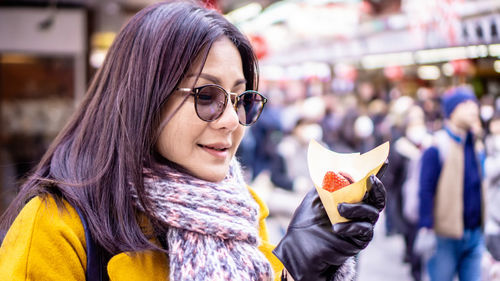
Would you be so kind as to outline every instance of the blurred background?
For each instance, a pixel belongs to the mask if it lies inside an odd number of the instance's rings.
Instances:
[[[205,4],[220,11],[249,37],[260,61],[261,79],[259,89],[270,100],[259,121],[247,131],[238,154],[244,166],[247,179],[269,205],[271,238],[275,243],[283,234],[293,211],[307,190],[312,187],[307,169],[306,152],[308,141],[315,139],[337,152],[365,152],[386,141],[391,141],[391,147],[400,137],[407,137],[418,147],[424,147],[431,135],[442,127],[440,96],[451,87],[465,85],[473,89],[480,101],[480,114],[483,130],[481,137],[487,139],[491,134],[489,126],[500,106],[500,0],[280,0],[207,0]],[[0,0],[0,214],[16,193],[24,176],[37,162],[71,114],[103,60],[116,34],[127,20],[140,9],[157,1],[149,0]],[[384,180],[389,191],[388,204],[377,227],[374,241],[358,258],[359,280],[422,280],[410,268],[403,235],[405,194],[403,183],[407,174],[394,172]]]

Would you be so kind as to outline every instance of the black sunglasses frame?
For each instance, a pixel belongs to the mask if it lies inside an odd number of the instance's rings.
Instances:
[[[255,123],[259,118],[268,100],[267,98],[258,92],[253,90],[247,90],[242,93],[238,95],[236,93],[228,92],[222,87],[216,84],[207,84],[202,86],[193,88],[177,88],[176,90],[181,92],[188,93],[194,97],[195,101],[195,110],[198,117],[202,120],[206,122],[212,122],[220,118],[224,112],[228,101],[230,98],[233,105],[234,110],[238,113],[238,103],[245,94],[255,94],[259,95],[262,99],[262,106],[256,116],[252,122],[248,124],[244,123],[238,118],[239,123],[244,126],[249,126]],[[206,119],[201,117],[198,111],[198,100],[201,90],[208,87],[214,87],[219,89],[225,95],[224,102],[221,112],[216,115],[213,119]]]

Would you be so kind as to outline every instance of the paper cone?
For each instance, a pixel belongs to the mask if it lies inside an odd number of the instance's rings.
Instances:
[[[367,177],[378,172],[388,157],[390,144],[386,142],[375,148],[363,154],[357,153],[338,153],[330,150],[324,147],[314,140],[310,141],[308,151],[308,163],[309,173],[332,224],[349,221],[338,214],[337,205],[340,203],[356,203],[361,201],[367,191]],[[332,171],[337,172],[341,171],[349,174],[355,182],[343,188],[333,192],[326,191],[322,187],[323,179],[327,171]]]

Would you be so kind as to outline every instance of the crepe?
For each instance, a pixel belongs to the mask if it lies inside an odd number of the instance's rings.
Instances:
[[[363,154],[357,153],[338,153],[330,150],[324,147],[314,140],[310,141],[308,151],[308,167],[311,178],[320,197],[322,203],[332,224],[349,221],[338,214],[337,205],[340,203],[356,203],[361,201],[367,191],[367,178],[371,175],[376,174],[380,169],[388,157],[390,144],[386,142],[371,150]],[[323,179],[327,171],[333,171],[337,173],[340,171],[345,172],[351,176],[354,182],[347,186],[333,192],[326,191],[322,187]]]

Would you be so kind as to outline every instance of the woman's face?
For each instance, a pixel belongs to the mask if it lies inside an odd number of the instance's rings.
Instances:
[[[234,155],[244,135],[244,127],[239,124],[238,117],[230,101],[219,119],[211,122],[205,122],[197,116],[194,104],[194,97],[190,96],[162,129],[155,147],[162,156],[188,170],[192,175],[208,181],[217,182],[223,180],[228,173],[230,161]],[[246,82],[242,68],[242,61],[238,50],[228,38],[224,37],[212,45],[198,80],[194,84],[201,62],[195,63],[185,78],[181,82],[178,88],[188,88],[197,87],[208,84],[218,84],[228,92],[243,92],[246,87]],[[187,93],[174,91],[162,113],[162,118],[169,116],[178,108]]]

